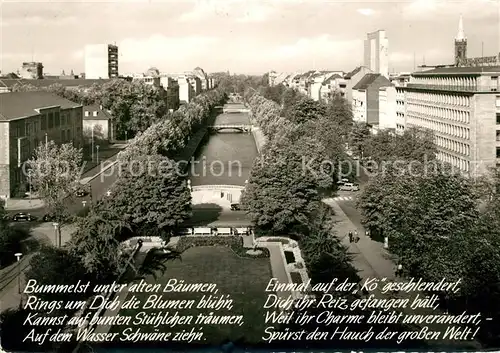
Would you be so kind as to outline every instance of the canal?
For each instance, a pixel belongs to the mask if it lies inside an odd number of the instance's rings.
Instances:
[[[258,152],[252,133],[229,129],[216,132],[209,132],[195,154],[194,161],[189,169],[191,184],[193,186],[206,185],[237,185],[244,186]],[[248,113],[221,113],[215,120],[215,125],[240,124],[250,125]],[[241,104],[226,104],[225,108],[237,107],[242,106]]]

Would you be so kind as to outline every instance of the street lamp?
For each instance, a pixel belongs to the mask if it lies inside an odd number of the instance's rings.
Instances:
[[[22,253],[15,253],[16,259],[17,257],[18,269],[18,292],[20,296],[20,309],[22,306],[22,302],[21,285],[21,272],[20,267],[21,267],[20,263],[20,259],[22,255]]]
[[[91,149],[92,163],[94,160],[94,127],[92,127],[91,138]]]
[[[97,145],[96,146],[96,162],[99,163],[99,147],[101,146]]]
[[[55,246],[57,246],[58,242],[58,231],[59,223],[55,222],[53,224],[55,232]],[[61,245],[61,240],[59,236],[59,248]]]
[[[31,191],[32,193],[32,184],[31,186],[32,178],[32,171],[30,170],[28,171],[29,187],[29,204],[31,207],[32,196]]]

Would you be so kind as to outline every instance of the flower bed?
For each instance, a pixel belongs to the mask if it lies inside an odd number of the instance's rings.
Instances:
[[[290,264],[295,262],[296,261],[293,252],[289,251],[284,251],[285,256],[287,264]]]
[[[283,245],[286,245],[290,243],[289,239],[283,238],[269,238],[264,241],[269,242],[279,242]]]
[[[182,237],[180,238],[176,248],[177,251],[182,252],[192,247],[209,246],[223,246],[231,248],[237,255],[241,257],[258,258],[269,258],[270,254],[268,248],[263,248],[257,247],[254,249],[263,251],[259,254],[251,255],[247,253],[248,248],[243,248],[243,239],[238,236],[226,236],[222,237],[214,236],[209,237],[205,236],[190,236],[188,237]]]
[[[303,283],[302,278],[300,274],[301,273],[295,272],[291,272],[290,275],[293,283],[295,284],[299,284]]]

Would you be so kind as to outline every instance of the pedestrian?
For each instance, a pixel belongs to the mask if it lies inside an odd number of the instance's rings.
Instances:
[[[354,235],[354,240],[356,244],[358,242],[360,238],[358,234],[358,232],[359,231],[355,230]]]
[[[368,237],[370,237],[370,229],[368,229],[365,231],[365,235]]]
[[[349,237],[349,242],[352,243],[353,241],[353,235],[352,231],[349,231],[348,235]]]
[[[400,262],[397,266],[396,271],[396,276],[399,277],[402,275],[402,265]]]

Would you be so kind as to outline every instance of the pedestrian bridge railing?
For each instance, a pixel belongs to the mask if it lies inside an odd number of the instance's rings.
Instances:
[[[246,187],[243,186],[231,185],[201,185],[197,186],[192,186],[191,188],[194,193],[194,191],[213,190],[242,190]]]

